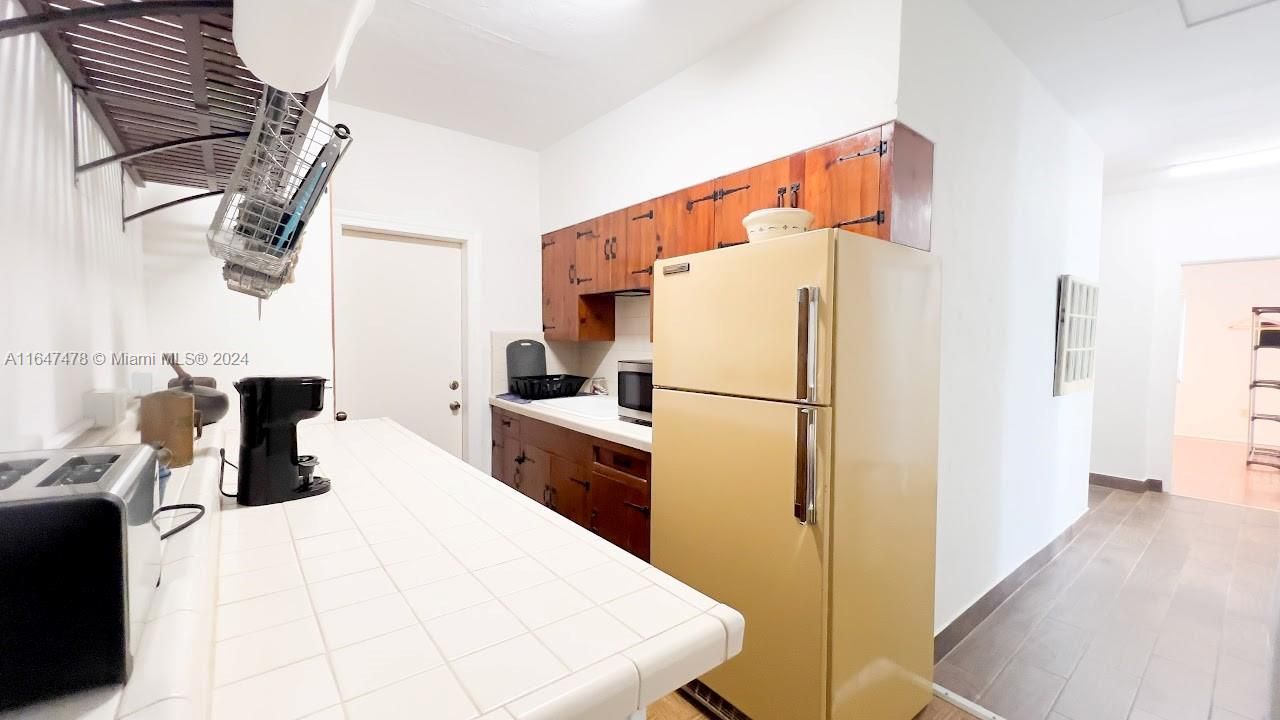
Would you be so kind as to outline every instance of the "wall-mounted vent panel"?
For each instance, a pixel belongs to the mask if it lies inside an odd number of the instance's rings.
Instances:
[[[1092,389],[1096,370],[1096,342],[1099,289],[1097,285],[1085,282],[1073,276],[1065,275],[1059,277],[1058,288],[1056,351],[1054,396]]]

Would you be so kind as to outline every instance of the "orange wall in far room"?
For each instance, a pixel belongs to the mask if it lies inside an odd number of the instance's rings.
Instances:
[[[1250,338],[1251,306],[1280,306],[1280,259],[1185,266],[1183,273],[1183,294],[1185,302],[1182,370],[1177,390],[1175,435],[1244,443],[1246,439],[1251,345]],[[1280,350],[1262,350],[1259,356],[1259,376],[1268,379],[1280,379]],[[1259,390],[1259,411],[1280,414],[1280,391]],[[1259,423],[1258,441],[1280,446],[1280,423]]]

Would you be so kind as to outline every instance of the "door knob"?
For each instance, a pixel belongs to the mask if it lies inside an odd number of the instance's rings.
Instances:
[[[460,386],[458,381],[455,380],[450,382],[449,387],[452,390],[457,390]]]
[[[461,403],[457,401],[450,401],[449,406],[450,410],[456,412],[461,408]]]
[[[344,411],[338,411],[335,415],[335,420],[340,422],[347,420],[348,414]]]

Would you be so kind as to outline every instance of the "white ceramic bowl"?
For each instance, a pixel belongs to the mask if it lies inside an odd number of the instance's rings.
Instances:
[[[814,217],[811,212],[798,208],[769,208],[752,212],[743,219],[743,224],[747,231],[749,241],[762,241],[807,231]]]

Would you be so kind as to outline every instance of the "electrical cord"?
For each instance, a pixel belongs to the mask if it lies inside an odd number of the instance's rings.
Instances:
[[[203,505],[190,503],[183,503],[158,507],[153,513],[152,521],[154,524],[156,516],[163,512],[177,510],[197,510],[198,512],[192,517],[186,520],[180,524],[162,533],[159,539],[163,540],[189,527],[202,518],[206,514],[206,509]]]
[[[226,466],[230,466],[238,472],[238,467],[226,459],[225,454],[225,448],[219,448],[221,462],[219,478],[219,492],[225,497],[236,498],[238,494],[232,493],[227,493],[224,489],[223,481],[224,479]]]

